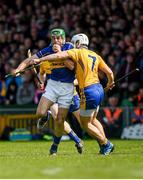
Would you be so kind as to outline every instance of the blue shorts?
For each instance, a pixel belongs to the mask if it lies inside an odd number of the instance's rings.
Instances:
[[[95,109],[100,105],[104,97],[104,91],[102,85],[99,83],[95,84],[94,84],[84,88],[84,89],[81,95],[81,99],[80,108],[84,110],[88,110]]]
[[[78,110],[80,107],[80,99],[78,94],[74,95],[72,100],[72,104],[70,105],[69,112],[71,112],[71,113]]]

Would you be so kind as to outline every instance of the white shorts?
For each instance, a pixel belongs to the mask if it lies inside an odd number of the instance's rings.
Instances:
[[[45,91],[42,96],[46,97],[46,98],[54,103],[58,103],[58,106],[63,108],[67,108],[68,109],[71,104],[73,96],[74,88],[74,87],[73,83],[66,83],[58,81],[56,81],[49,79],[46,86]]]

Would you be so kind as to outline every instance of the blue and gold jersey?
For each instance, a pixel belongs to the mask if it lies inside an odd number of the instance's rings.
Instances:
[[[42,62],[40,65],[40,74],[51,74],[51,67],[49,61],[45,61],[46,62]]]
[[[50,80],[51,79],[57,81],[65,82],[67,83],[71,83],[73,82],[75,78],[75,74],[74,71],[72,71],[65,67],[64,63],[64,59],[63,61],[53,61],[48,64],[48,62],[42,65],[45,65],[45,67],[47,63],[47,66],[50,66],[51,70]],[[53,54],[54,52],[52,48],[52,44],[49,45],[49,46],[43,49],[36,54],[36,55],[40,58],[49,54]],[[68,42],[63,45],[61,50],[63,51],[68,50],[73,48],[73,45],[70,43]]]
[[[76,64],[76,75],[78,82],[80,90],[81,89],[82,89],[93,84],[98,83],[99,83],[98,70],[101,66],[103,67],[105,66],[105,62],[103,60],[99,55],[94,52],[84,48],[80,49],[76,49],[68,50],[67,52],[70,57]]]

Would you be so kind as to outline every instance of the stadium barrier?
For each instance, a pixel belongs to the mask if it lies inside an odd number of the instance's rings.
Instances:
[[[0,110],[0,133],[1,135],[5,127],[18,128],[24,128],[28,130],[34,135],[34,134],[38,134],[39,132],[37,128],[37,116],[33,110],[33,109],[22,108],[22,109],[17,108],[13,108],[7,109],[9,108],[4,108]],[[47,128],[54,130],[54,124],[52,118],[47,124]]]
[[[132,126],[132,127],[136,124],[140,124],[143,123],[143,115],[138,114],[139,112],[139,107],[118,107],[114,108],[106,107],[102,107],[99,112],[98,117],[105,129],[105,133],[107,130],[107,133],[110,132],[109,136],[114,137],[120,138],[122,135],[122,138],[125,137],[121,134],[124,132],[125,134],[125,132],[124,128]],[[18,128],[25,128],[28,130],[33,134],[36,134],[40,132],[37,129],[37,117],[35,114],[36,109],[34,108],[1,108],[0,111],[0,135],[1,135],[5,127]],[[119,116],[115,121],[111,122],[109,110],[112,112],[112,111],[116,112],[116,116],[119,115]],[[52,119],[47,123],[47,129],[51,129],[54,130],[54,123]],[[131,132],[135,128],[130,128],[132,129]]]

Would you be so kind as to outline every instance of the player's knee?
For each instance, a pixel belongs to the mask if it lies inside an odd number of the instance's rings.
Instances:
[[[93,126],[91,122],[89,122],[88,124],[87,122],[87,127],[88,129],[92,129]]]
[[[41,116],[45,116],[46,115],[46,111],[43,109],[37,109],[36,114]]]
[[[52,113],[52,116],[55,121],[57,118],[57,114],[56,113]]]

